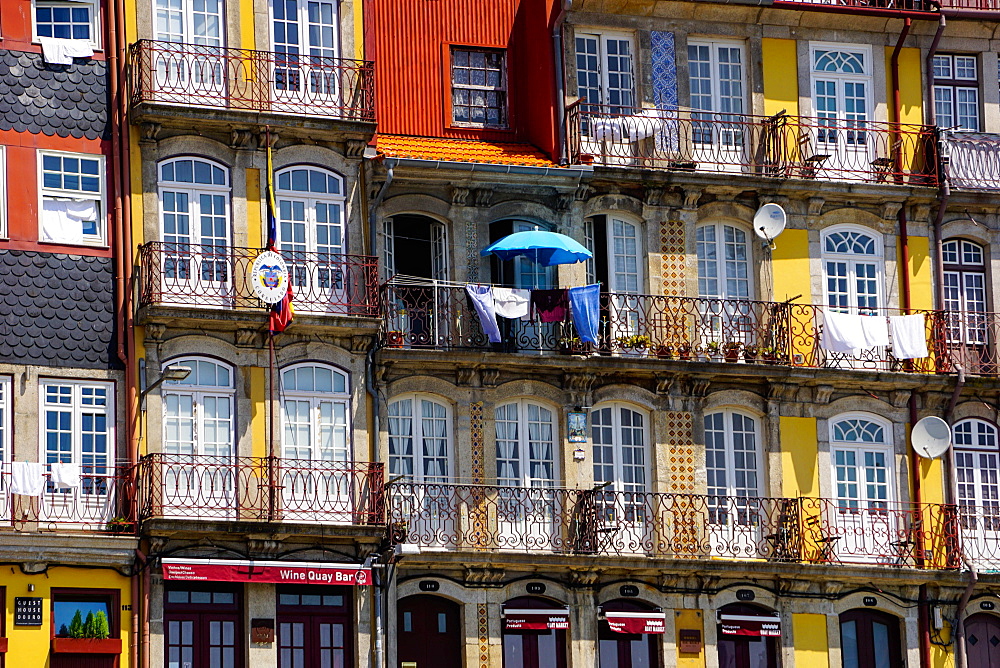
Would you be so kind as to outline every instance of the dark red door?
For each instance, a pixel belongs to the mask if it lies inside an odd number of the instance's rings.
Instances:
[[[566,631],[553,629],[541,630],[505,630],[502,637],[503,649],[503,668],[566,668]],[[504,607],[510,609],[551,609],[563,607],[547,600],[531,597],[522,597],[506,601]]]
[[[217,585],[199,585],[195,586],[172,586],[165,591],[164,616],[165,638],[165,667],[172,668],[242,668],[245,645],[242,632],[241,590],[239,586]]]
[[[347,668],[352,665],[353,637],[352,592],[349,587],[321,586],[279,586],[277,608],[277,641],[279,653],[279,668]]]
[[[662,644],[662,634],[629,634],[612,631],[606,620],[601,619],[598,624],[599,668],[657,668],[659,664],[659,649]],[[626,600],[609,601],[601,607],[605,611],[634,612],[652,612],[652,607],[636,601]]]
[[[992,615],[980,613],[971,616],[965,621],[968,668],[1000,668],[1000,619]]]
[[[903,665],[899,624],[899,619],[886,613],[865,609],[854,609],[840,614],[841,646],[843,665],[859,668],[893,668]]]
[[[720,629],[717,644],[719,663],[719,668],[777,668],[777,638],[773,637],[731,636],[723,635]],[[754,606],[739,604],[732,604],[721,608],[723,614],[755,616],[769,613]]]
[[[397,658],[400,666],[405,663],[415,664],[415,668],[462,668],[462,637],[458,604],[442,597],[429,595],[415,595],[400,599],[397,608]]]

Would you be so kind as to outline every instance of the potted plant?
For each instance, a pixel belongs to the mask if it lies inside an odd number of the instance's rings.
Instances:
[[[124,517],[120,516],[117,516],[108,521],[106,526],[106,530],[111,533],[115,533],[119,534],[131,532],[134,524]]]
[[[748,345],[743,347],[743,355],[745,363],[752,363],[756,362],[757,358],[758,350],[756,346]]]
[[[657,348],[656,354],[658,358],[664,359],[668,359],[672,360],[677,359],[677,353],[672,345],[662,345]]]
[[[709,341],[706,345],[706,349],[709,360],[717,362],[723,360],[720,350],[720,343],[717,341]]]
[[[734,363],[738,362],[740,359],[740,355],[742,347],[741,343],[731,342],[727,342],[723,347],[724,357],[727,362]]]
[[[678,347],[678,356],[680,360],[685,361],[689,361],[691,358],[691,346],[688,344],[683,344]]]
[[[90,611],[83,617],[81,610],[77,609],[68,627],[64,624],[59,630],[58,634],[52,640],[52,652],[57,653],[90,654],[120,654],[122,649],[122,642],[120,638],[112,638],[109,621],[106,613],[100,610],[95,613]]]
[[[648,348],[650,344],[650,337],[643,335],[632,335],[625,337],[620,337],[617,341],[619,346],[622,350],[623,354],[637,356],[646,356],[648,353]]]
[[[386,331],[386,345],[390,348],[402,348],[404,343],[404,333],[400,330]]]
[[[768,346],[760,347],[759,353],[760,357],[764,362],[766,364],[774,364],[776,360],[775,352],[773,348]]]
[[[592,154],[584,153],[579,153],[579,160],[580,164],[587,165],[592,165],[594,161],[594,157]]]
[[[584,345],[579,337],[564,337],[559,340],[560,354],[570,355],[581,354],[584,352]]]

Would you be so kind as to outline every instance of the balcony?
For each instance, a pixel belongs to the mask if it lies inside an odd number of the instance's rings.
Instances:
[[[569,158],[576,164],[694,173],[742,175],[773,179],[795,179],[857,183],[932,186],[938,183],[935,132],[928,126],[790,116],[783,112],[770,117],[601,106],[576,102],[567,109],[567,131]]]
[[[800,9],[863,14],[890,15],[921,13],[936,13],[935,3],[928,0],[773,0],[773,6],[791,9]],[[989,2],[989,0],[943,0],[942,5],[946,6],[950,4],[968,2],[974,3]]]
[[[11,464],[0,464],[0,522],[18,531],[124,533],[134,533],[134,523],[129,520],[129,491],[131,487],[131,476],[128,470],[117,471],[112,467],[83,466],[79,487],[59,487],[51,482],[49,472],[44,473],[46,480],[41,496],[33,497],[11,493]]]
[[[975,191],[1000,191],[1000,134],[961,132],[950,132],[943,135],[943,150],[949,158],[949,165],[947,173],[949,183],[952,188]]]
[[[586,556],[629,556],[668,559],[720,559],[817,564],[847,564],[937,569],[958,568],[961,562],[957,516],[952,506],[802,498],[755,498],[555,488],[449,484],[422,484],[394,482],[388,486],[388,518],[392,540],[432,551],[502,552]]]
[[[261,249],[206,246],[151,241],[139,248],[139,307],[173,307],[221,312],[240,310],[265,312],[271,307],[260,301],[252,290],[250,270]],[[379,317],[377,259],[373,257],[324,253],[280,251],[288,266],[296,315],[335,316],[358,318],[375,318]]]
[[[181,126],[196,119],[198,128],[208,127],[228,130],[232,124],[271,125],[291,134],[335,132],[347,138],[367,139],[374,133],[374,66],[372,62],[311,55],[280,53],[221,47],[141,40],[131,46],[129,52],[129,94],[134,120]]]
[[[189,521],[227,521],[272,522],[352,526],[378,526],[384,524],[384,481],[383,464],[377,463],[318,461],[265,457],[230,457],[195,455],[158,454],[145,455],[140,462],[137,482],[139,517],[141,522],[157,519]]]

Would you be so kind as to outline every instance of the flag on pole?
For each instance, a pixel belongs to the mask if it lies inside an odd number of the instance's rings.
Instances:
[[[268,130],[265,137],[266,145],[266,162],[267,182],[266,186],[267,208],[267,235],[266,248],[272,250],[276,244],[277,240],[277,232],[276,209],[274,193],[272,151],[270,139]]]
[[[269,316],[269,329],[272,334],[283,332],[292,321],[294,317],[294,309],[292,301],[293,295],[290,280],[285,297],[279,302],[274,305]]]

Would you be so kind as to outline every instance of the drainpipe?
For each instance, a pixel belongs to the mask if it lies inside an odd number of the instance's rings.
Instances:
[[[978,581],[978,574],[975,568],[972,564],[968,564],[969,568],[969,582],[960,599],[956,616],[955,631],[955,668],[966,668],[968,664],[967,657],[967,651],[965,629],[965,610],[972,595],[975,587]]]
[[[557,117],[558,164],[563,165],[567,164],[566,143],[567,139],[565,125],[565,80],[563,66],[564,62],[562,30],[567,10],[571,9],[573,0],[563,0],[561,8],[553,26],[552,35],[555,87],[555,105]]]
[[[944,310],[944,283],[942,223],[950,196],[950,187],[948,175],[948,156],[944,155],[945,145],[943,137],[938,137],[938,152],[939,206],[933,227],[934,241],[934,271],[937,279],[934,283],[935,287],[935,309]],[[946,16],[942,13],[939,19],[939,24],[926,57],[925,70],[927,96],[926,109],[926,118],[928,126],[936,126],[936,115],[933,89],[933,59],[937,51],[941,37],[947,25]],[[940,9],[940,3],[936,3]]]

